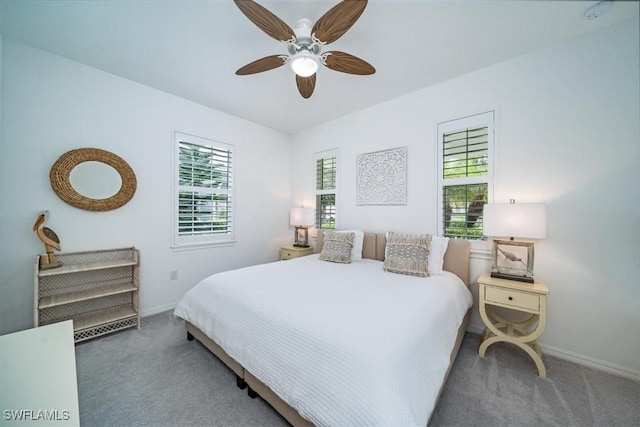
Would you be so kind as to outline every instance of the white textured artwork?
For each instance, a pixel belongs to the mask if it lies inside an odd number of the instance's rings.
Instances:
[[[407,160],[407,146],[357,155],[357,178],[356,205],[405,205],[407,201],[407,174],[406,170]]]

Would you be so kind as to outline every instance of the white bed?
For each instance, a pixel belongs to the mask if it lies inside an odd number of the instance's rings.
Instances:
[[[426,426],[458,348],[465,316],[472,304],[471,294],[461,278],[450,272],[424,278],[384,272],[381,260],[365,259],[346,264],[319,261],[318,254],[286,261],[254,266],[216,274],[205,279],[188,292],[176,308],[175,315],[187,321],[187,329],[215,353],[293,424],[300,424],[306,420],[316,425],[379,425]]]

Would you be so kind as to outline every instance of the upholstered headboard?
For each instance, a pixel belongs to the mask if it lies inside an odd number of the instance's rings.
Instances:
[[[469,243],[463,239],[450,239],[444,257],[443,269],[451,272],[455,274],[469,287],[469,258],[470,252]],[[385,233],[364,232],[363,258],[384,261],[386,241]],[[323,245],[323,230],[318,230],[317,235],[315,253],[321,253]]]

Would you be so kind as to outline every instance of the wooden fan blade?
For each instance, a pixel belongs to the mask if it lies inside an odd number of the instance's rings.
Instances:
[[[296,75],[296,81],[298,89],[301,95],[307,100],[313,93],[315,87],[316,79],[316,73],[308,77],[303,77]]]
[[[244,15],[263,31],[274,39],[281,41],[286,41],[295,38],[293,30],[283,21],[264,7],[251,0],[234,0],[234,2]]]
[[[236,71],[236,75],[246,75],[253,74],[266,71],[277,68],[285,64],[285,56],[281,55],[273,55],[271,56],[265,57],[252,62],[242,67]]]
[[[336,51],[330,51],[323,54],[326,66],[332,70],[350,74],[363,75],[375,74],[375,68],[364,60],[344,52]]]
[[[367,0],[344,0],[332,8],[321,17],[313,26],[312,33],[321,41],[327,43],[331,43],[335,41],[348,31],[358,19],[364,10],[367,4]]]

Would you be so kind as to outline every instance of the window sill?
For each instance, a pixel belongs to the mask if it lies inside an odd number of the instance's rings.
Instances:
[[[206,249],[233,246],[236,244],[236,240],[224,240],[226,241],[212,242],[193,243],[173,244],[171,246],[172,251],[184,251]]]

